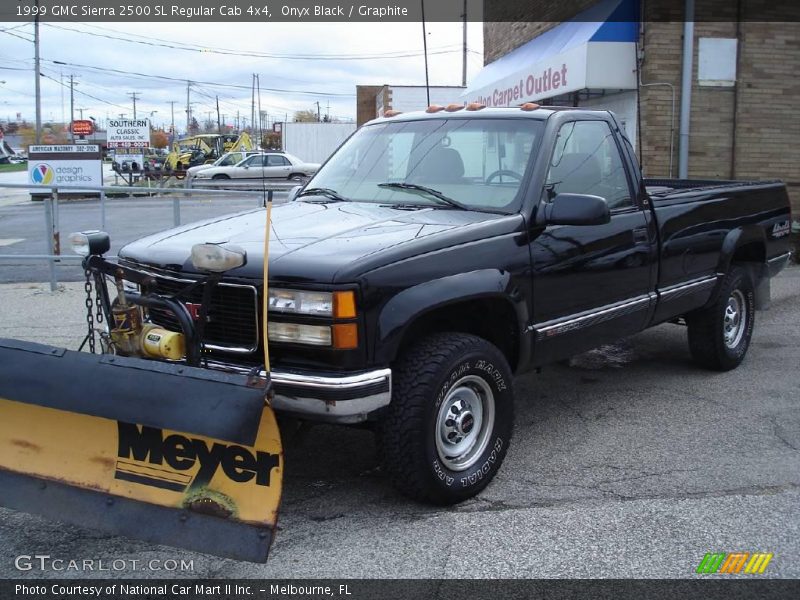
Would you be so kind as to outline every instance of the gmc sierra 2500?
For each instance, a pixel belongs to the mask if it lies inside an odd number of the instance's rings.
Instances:
[[[512,376],[664,322],[686,323],[692,357],[705,368],[728,371],[742,363],[753,331],[756,310],[769,301],[769,280],[788,263],[790,210],[785,186],[777,181],[643,180],[631,145],[610,112],[525,105],[516,109],[453,105],[374,120],[358,130],[287,204],[274,208],[269,247],[268,333],[275,411],[307,419],[374,424],[387,474],[402,492],[422,501],[448,504],[473,496],[489,483],[509,450],[513,411]],[[247,263],[227,271],[210,294],[208,310],[201,310],[203,285],[190,287],[178,297],[202,334],[202,366],[243,373],[261,365],[264,215],[261,209],[196,223],[141,239],[120,250],[119,265],[148,277],[149,292],[170,296],[204,275],[189,259],[193,245],[210,243],[246,252]],[[177,315],[154,304],[145,317],[163,328],[182,331]]]

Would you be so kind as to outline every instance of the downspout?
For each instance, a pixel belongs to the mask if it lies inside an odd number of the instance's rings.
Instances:
[[[740,85],[739,82],[741,69],[742,47],[742,32],[741,27],[743,11],[742,0],[737,0],[736,47],[736,72],[734,86],[732,125],[730,179],[735,180],[737,176],[736,167],[737,155],[738,114]]]
[[[641,111],[640,92],[642,87],[669,87],[671,95],[670,126],[669,131],[669,158],[668,177],[673,179],[675,117],[676,93],[674,84],[666,82],[659,82],[643,83],[641,77],[641,71],[644,64],[645,56],[645,30],[644,25],[645,21],[644,16],[645,5],[642,1],[642,9],[640,20],[640,46],[637,52],[637,80],[638,84],[637,93],[638,134],[637,138],[639,150],[639,157],[643,172],[645,168],[642,144],[643,134],[641,124]]]
[[[693,61],[695,5],[694,0],[685,0],[684,28],[683,33],[683,50],[680,117],[680,139],[678,163],[678,178],[684,179],[688,178],[688,165],[690,134],[691,104],[691,98],[693,74]]]

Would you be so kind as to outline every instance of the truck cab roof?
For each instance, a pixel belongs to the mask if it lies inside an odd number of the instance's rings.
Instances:
[[[607,110],[578,107],[550,106],[526,109],[519,107],[487,107],[476,109],[464,107],[453,110],[442,107],[435,111],[423,110],[398,113],[388,116],[380,117],[370,121],[366,124],[402,121],[412,121],[434,119],[469,118],[495,118],[499,119],[518,118],[525,118],[539,120],[546,120],[555,113],[568,112],[575,113],[576,117],[596,118],[600,115],[604,116],[611,114]]]

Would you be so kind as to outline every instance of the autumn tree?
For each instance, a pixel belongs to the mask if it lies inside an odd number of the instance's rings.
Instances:
[[[154,130],[151,134],[151,146],[155,148],[166,148],[169,142],[169,136],[165,131],[161,130]]]

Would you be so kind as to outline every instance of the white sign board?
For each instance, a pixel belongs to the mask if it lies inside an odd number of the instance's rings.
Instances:
[[[478,88],[471,89],[462,95],[468,100],[478,102],[490,107],[517,106],[526,102],[533,102],[584,89],[636,89],[635,44],[626,42],[588,42],[535,62],[529,63],[507,75]]]
[[[83,145],[30,145],[28,167],[29,181],[34,184],[53,186],[76,187],[98,187],[103,185],[100,146],[93,144]]]
[[[145,148],[150,146],[150,126],[149,119],[109,119],[107,129],[107,148]]]

